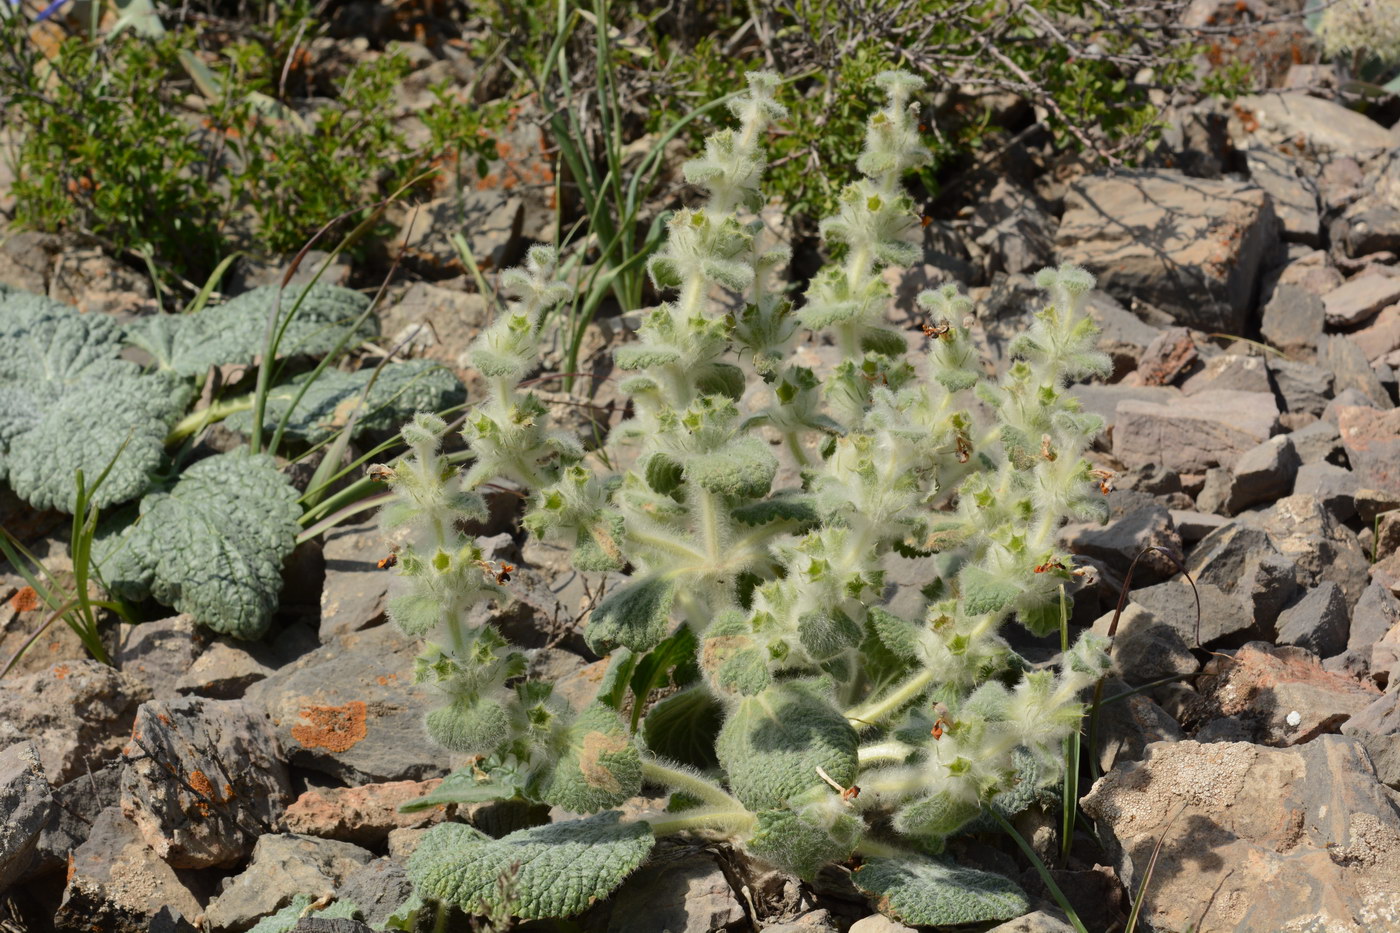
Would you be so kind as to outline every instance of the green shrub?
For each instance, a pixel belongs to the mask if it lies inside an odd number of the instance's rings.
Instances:
[[[785,115],[773,74],[750,74],[748,91],[729,102],[739,126],[714,133],[684,171],[709,201],[671,217],[666,244],[649,263],[654,283],[676,297],[647,314],[637,339],[613,354],[633,414],[608,437],[606,459],[588,455],[521,383],[537,368],[543,315],[572,292],[555,278],[554,251],[539,246],[501,282],[515,300],[469,351],[490,392],[462,429],[474,459],[460,474],[439,450],[447,425],[425,414],[403,429],[410,456],[377,470],[396,491],[383,522],[408,533],[388,611],[405,632],[428,640],[414,672],[443,696],[425,727],[445,747],[477,758],[432,794],[432,803],[516,796],[595,816],[492,838],[455,823],[432,828],[408,866],[420,900],[527,919],[576,913],[613,890],[666,832],[711,834],[804,877],[857,854],[865,861],[852,880],[899,920],[941,926],[1023,914],[1029,901],[1012,881],[940,859],[947,838],[1023,808],[1061,775],[1061,741],[1079,725],[1079,693],[1108,669],[1103,640],[1087,633],[1053,666],[1034,670],[997,633],[1012,618],[1039,635],[1059,630],[1072,559],[1055,545],[1063,521],[1107,516],[1100,485],[1081,453],[1103,425],[1066,391],[1069,380],[1108,368],[1082,307],[1093,277],[1068,265],[1038,276],[1051,301],[1012,348],[1018,360],[999,381],[986,376],[969,341],[971,302],[950,286],[919,296],[928,317],[927,380],[916,377],[904,336],[883,323],[889,292],[880,270],[916,262],[918,218],[900,180],[927,162],[911,74],[887,71],[873,79],[888,101],[868,119],[857,172],[820,230],[844,255],[814,278],[799,308],[772,287],[772,272],[790,259],[741,213],[760,205],[766,131]],[[506,479],[530,491],[526,530],[570,547],[575,569],[624,571],[629,579],[593,609],[585,637],[611,663],[592,705],[575,712],[544,683],[521,680],[524,660],[489,624],[473,628],[473,604],[510,600],[512,567],[488,561],[461,523],[484,514],[481,486]],[[902,619],[886,607],[885,561],[919,557],[928,571],[921,612]],[[672,790],[670,813],[643,822],[610,813],[647,783]],[[834,342],[842,360],[822,375],[791,362],[808,330]],[[799,472],[779,489],[778,442]],[[654,703],[656,686],[681,689]]]

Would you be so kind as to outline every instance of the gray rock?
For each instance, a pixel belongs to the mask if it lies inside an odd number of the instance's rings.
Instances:
[[[1391,688],[1366,707],[1352,715],[1346,723],[1341,727],[1343,734],[1354,736],[1370,735],[1393,735],[1400,734],[1400,688]]]
[[[1400,408],[1383,412],[1360,406],[1342,406],[1337,411],[1339,434],[1360,487],[1400,496]]]
[[[838,925],[827,909],[815,909],[804,914],[792,921],[777,923],[765,923],[762,928],[764,933],[838,933]]]
[[[54,919],[55,929],[64,933],[87,933],[95,929],[110,933],[195,933],[194,922],[202,911],[196,890],[147,846],[134,827],[122,815],[120,809],[111,806],[95,819],[88,839],[73,853],[63,898]]]
[[[1333,399],[1324,410],[1321,420],[1337,426],[1339,413],[1343,407],[1360,407],[1378,409],[1377,404],[1360,390],[1353,387],[1348,387],[1338,391]]]
[[[882,915],[877,913],[858,920],[849,928],[848,933],[917,933],[914,929]]]
[[[1109,382],[1119,379],[1135,369],[1146,348],[1158,335],[1157,329],[1146,323],[1126,309],[1116,300],[1105,292],[1095,289],[1089,293],[1084,309],[1099,328],[1098,348],[1113,359],[1113,372]]]
[[[326,773],[352,785],[443,776],[452,768],[449,754],[432,743],[422,725],[424,716],[440,700],[426,687],[412,683],[413,660],[420,650],[417,642],[404,636],[394,625],[384,625],[364,631],[350,633],[302,657],[249,689],[247,698],[266,707],[291,764]]]
[[[1373,582],[1367,586],[1353,609],[1347,647],[1368,651],[1400,622],[1400,602],[1381,583]]]
[[[1221,630],[1209,640],[1248,630],[1259,632],[1259,637],[1270,638],[1279,613],[1297,589],[1297,570],[1292,560],[1284,554],[1265,533],[1242,522],[1235,522],[1207,535],[1192,552],[1187,561],[1187,568],[1198,585],[1213,587],[1237,601],[1244,615],[1244,626],[1237,621],[1230,623],[1231,632]],[[1215,609],[1205,611],[1206,591],[1202,589],[1203,612],[1208,618],[1221,608],[1217,600]]]
[[[1071,185],[1065,197],[1065,210],[1056,238],[1060,258],[1080,264],[1099,277],[1099,286],[1121,301],[1144,300],[1172,315],[1180,323],[1209,332],[1240,333],[1254,297],[1261,267],[1277,241],[1277,222],[1269,195],[1257,188],[1229,180],[1192,179],[1178,172],[1163,170],[1086,176]]]
[[[1182,553],[1181,539],[1172,524],[1168,509],[1154,503],[1102,525],[1076,524],[1067,526],[1061,531],[1060,539],[1071,553],[1096,559],[1122,575],[1144,549],[1153,546],[1162,547],[1179,558]],[[1170,559],[1156,551],[1151,551],[1142,557],[1135,572],[1135,579],[1144,582],[1163,579],[1175,572],[1176,566]]]
[[[38,851],[40,837],[54,809],[53,797],[34,743],[25,741],[11,745],[0,752],[0,892],[7,888],[29,869]]]
[[[249,866],[209,903],[205,915],[209,926],[231,933],[241,933],[254,925],[260,918],[276,912],[299,894],[309,895],[316,899],[334,894],[344,880],[375,857],[369,851],[349,843],[291,834],[270,834],[259,837]]]
[[[208,630],[196,624],[192,616],[184,614],[161,620],[131,625],[120,625],[119,642],[114,660],[118,668],[147,685],[153,698],[163,700],[176,696],[175,684],[201,654],[210,639]]]
[[[1054,252],[1053,243],[1056,224],[1047,207],[1037,195],[1018,186],[1015,182],[1004,177],[999,179],[990,192],[978,200],[967,222],[967,231],[970,245],[983,254],[983,264],[987,273],[1033,274],[1041,268],[1053,264]]]
[[[678,848],[667,851],[663,848],[631,878],[615,897],[613,911],[608,927],[609,933],[625,933],[632,930],[669,930],[673,933],[708,933],[745,919],[745,911],[724,873],[710,855],[687,848]]]
[[[1400,735],[1374,735],[1367,732],[1353,736],[1365,749],[1376,772],[1379,781],[1394,790],[1400,790]]]
[[[358,631],[384,623],[388,588],[392,575],[379,567],[378,562],[388,554],[390,545],[375,521],[360,524],[340,526],[326,535],[324,549],[326,577],[321,597],[320,639],[323,643],[348,632]]]
[[[1150,746],[1144,761],[1116,768],[1097,783],[1081,804],[1097,823],[1128,891],[1138,891],[1158,841],[1162,841],[1151,883],[1145,889],[1142,916],[1154,929],[1212,933],[1298,929],[1379,929],[1368,918],[1396,906],[1394,879],[1400,867],[1400,795],[1379,783],[1363,749],[1353,740],[1326,735],[1306,745],[1278,750],[1245,743],[1164,742]],[[1210,892],[1207,913],[1202,892]]]
[[[1325,336],[1319,343],[1319,363],[1332,371],[1334,375],[1334,391],[1339,399],[1346,390],[1356,390],[1373,406],[1379,409],[1392,409],[1393,405],[1388,393],[1361,350],[1345,336],[1341,335]]]
[[[1389,360],[1393,368],[1395,360],[1395,351],[1400,350],[1400,302],[1383,309],[1365,326],[1346,334],[1347,339],[1356,345],[1364,357],[1374,365],[1383,359]]]
[[[1357,489],[1355,496],[1355,502],[1358,516],[1365,524],[1371,524],[1383,513],[1400,509],[1400,492],[1388,492],[1368,487],[1362,487]]]
[[[1056,915],[1044,910],[1039,910],[991,928],[985,933],[1072,933],[1073,928]]]
[[[1253,505],[1274,499],[1289,492],[1301,462],[1288,434],[1273,437],[1242,454],[1228,471],[1218,468],[1208,471],[1205,486],[1197,498],[1198,508],[1224,515],[1233,515]]]
[[[403,344],[414,352],[456,368],[460,356],[496,313],[488,297],[470,291],[466,276],[448,283],[414,282],[381,312],[382,331],[391,337],[393,345]],[[459,371],[470,388],[472,375]]]
[[[467,192],[461,199],[451,196],[434,199],[407,215],[394,245],[405,250],[410,260],[436,274],[457,274],[463,271],[463,261],[449,239],[452,234],[461,232],[466,236],[476,262],[497,269],[509,268],[523,256],[526,243],[523,234],[525,202],[502,188]]]
[[[1275,360],[1268,363],[1276,391],[1282,396],[1286,410],[1295,413],[1302,412],[1319,417],[1333,396],[1333,374],[1323,368],[1305,363],[1289,360]]]
[[[1335,328],[1353,327],[1369,319],[1383,308],[1400,300],[1400,276],[1390,276],[1375,272],[1365,272],[1353,278],[1323,298],[1327,324]]]
[[[122,776],[121,807],[148,845],[174,868],[199,868],[230,865],[247,856],[259,835],[270,830],[291,798],[291,785],[276,738],[261,709],[244,701],[187,697],[143,704],[136,720],[129,749],[131,760]]]
[[[1231,120],[1231,137],[1239,149],[1250,149],[1262,145],[1300,153],[1310,159],[1325,162],[1347,157],[1364,160],[1387,150],[1395,145],[1384,128],[1366,116],[1332,101],[1300,93],[1266,93],[1239,98],[1234,103],[1235,118]]]
[[[1128,467],[1156,461],[1180,473],[1199,473],[1213,466],[1230,467],[1240,455],[1271,437],[1278,429],[1278,409],[1272,394],[1247,392],[1206,391],[1170,404],[1126,400],[1119,403],[1113,438],[1113,454]]]
[[[1170,405],[1182,399],[1181,391],[1175,387],[1083,384],[1075,387],[1075,395],[1086,412],[1098,415],[1104,419],[1106,432],[1110,440],[1116,429],[1117,409],[1120,403],[1131,400]],[[1156,461],[1147,461],[1140,465],[1145,466]]]
[[[1284,350],[1311,350],[1324,329],[1325,307],[1322,299],[1301,287],[1280,282],[1264,307],[1262,316],[1261,333],[1270,344]]]
[[[1244,601],[1212,584],[1198,584],[1196,590],[1200,600],[1199,633],[1201,646],[1238,645],[1255,638],[1266,637],[1266,632],[1256,626],[1253,615]],[[1174,629],[1188,646],[1196,644],[1197,626],[1196,596],[1184,580],[1174,579],[1163,583],[1132,590],[1131,598],[1160,621]]]
[[[1310,496],[1293,495],[1281,499],[1259,516],[1259,526],[1282,555],[1292,560],[1297,567],[1300,584],[1314,586],[1326,579],[1341,585],[1349,606],[1354,605],[1367,585],[1369,563],[1354,532],[1338,522],[1319,500]]]
[[[1181,386],[1184,395],[1190,396],[1211,390],[1223,391],[1269,393],[1273,391],[1268,366],[1262,357],[1242,354],[1224,353],[1208,360],[1200,370],[1189,377]]]
[[[1178,510],[1174,509],[1169,511],[1173,522],[1183,542],[1189,544],[1198,542],[1215,530],[1227,524],[1229,520],[1224,516],[1191,510]]]
[[[1365,179],[1354,202],[1348,205],[1342,215],[1332,226],[1332,240],[1342,245],[1348,255],[1359,257],[1381,252],[1400,252],[1400,158],[1393,147],[1385,156],[1368,166]]]
[[[126,765],[119,759],[52,790],[55,806],[39,840],[35,859],[24,879],[59,873],[66,870],[70,855],[89,837],[94,821],[103,810],[120,805],[120,779]]]
[[[1344,282],[1344,275],[1333,265],[1328,252],[1321,250],[1315,250],[1294,258],[1281,268],[1272,273],[1263,292],[1266,302],[1273,289],[1285,285],[1295,286],[1319,298],[1333,290]],[[1319,320],[1319,332],[1322,325]]]
[[[1201,353],[1191,329],[1179,325],[1163,329],[1144,350],[1135,374],[1135,383],[1151,386],[1172,384],[1198,364]]]
[[[1355,476],[1350,471],[1326,462],[1307,463],[1299,468],[1293,487],[1293,494],[1313,496],[1340,522],[1347,522],[1356,515],[1355,498],[1358,482]]]
[[[337,891],[338,900],[351,902],[361,911],[366,922],[373,928],[380,929],[412,893],[412,884],[408,879],[404,867],[398,862],[388,858],[378,858],[366,863],[345,876]]]
[[[1189,649],[1183,636],[1175,627],[1160,620],[1151,611],[1130,600],[1119,618],[1110,653],[1119,676],[1128,684],[1135,686],[1177,675],[1194,673],[1199,667],[1199,663]],[[1114,614],[1110,612],[1097,619],[1092,627],[1097,634],[1107,636]]]
[[[1295,160],[1278,151],[1254,147],[1246,152],[1246,161],[1252,181],[1270,194],[1285,240],[1316,246],[1320,243],[1321,224],[1316,187],[1312,180],[1299,174]]]
[[[1276,644],[1291,645],[1306,648],[1320,657],[1327,658],[1342,652],[1347,646],[1350,622],[1346,600],[1339,586],[1331,581],[1324,581],[1282,612],[1278,618]]]
[[[134,678],[94,660],[64,661],[37,673],[8,680],[4,690],[0,690],[0,741],[22,737],[32,739],[40,754],[46,775],[53,784],[62,784],[118,755],[140,704],[149,694],[147,687]]]
[[[1339,431],[1334,421],[1319,420],[1289,433],[1302,465],[1325,462],[1340,466],[1346,462]]]

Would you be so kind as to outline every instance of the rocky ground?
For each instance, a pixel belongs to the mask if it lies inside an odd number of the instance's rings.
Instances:
[[[1092,307],[1116,367],[1111,382],[1079,387],[1084,404],[1110,425],[1094,457],[1118,477],[1108,525],[1067,527],[1063,539],[1098,575],[1075,599],[1075,624],[1107,630],[1121,588],[1130,590],[1113,649],[1119,666],[1088,754],[1096,781],[1081,802],[1097,833],[1075,841],[1075,860],[1054,874],[1092,932],[1119,928],[1160,841],[1142,920],[1158,931],[1400,931],[1400,312],[1400,131],[1336,104],[1317,70],[1297,69],[1292,89],[1182,110],[1150,168],[1109,174],[1046,150],[1019,148],[926,228],[924,262],[890,277],[897,297],[890,318],[921,343],[911,296],[947,278],[972,286],[989,365],[1004,367],[1006,346],[1039,304],[1028,274],[1049,262],[1076,261],[1100,276]],[[420,718],[431,702],[409,675],[418,646],[385,622],[385,542],[372,521],[339,527],[289,560],[279,623],[262,643],[213,638],[181,616],[113,631],[116,668],[88,661],[76,639],[57,626],[40,637],[0,691],[0,892],[0,930],[245,931],[301,894],[353,900],[377,929],[407,891],[403,862],[426,825],[454,818],[500,834],[541,816],[494,804],[399,815],[397,805],[427,793],[456,763],[424,737]],[[615,931],[899,931],[837,879],[811,886],[751,864],[721,846],[666,847],[618,896],[581,919],[584,929]],[[416,274],[382,305],[386,335],[422,325],[415,352],[451,363],[490,315],[445,237],[467,224],[476,255],[508,265],[550,220],[529,187],[500,184],[431,203],[401,237]],[[587,703],[604,668],[578,635],[609,577],[572,571],[561,552],[524,539],[514,497],[502,493],[481,533],[496,556],[519,565],[515,604],[493,618],[572,702]],[[95,313],[139,315],[153,306],[144,277],[101,253],[46,234],[9,234],[0,242],[0,283],[48,294]],[[0,656],[8,657],[46,616],[19,577],[0,576]],[[4,495],[0,518],[62,569],[59,516],[29,512]],[[962,855],[1016,876],[1029,891],[1046,894],[1036,873],[1006,850],[972,840]],[[604,321],[591,337],[594,354],[628,338],[635,314]],[[1020,827],[1040,850],[1052,851],[1056,814],[1028,814]],[[1064,931],[1047,897],[1045,909],[997,931]],[[891,567],[891,586],[915,588],[927,575],[915,561]],[[549,166],[507,156],[500,167],[522,179]],[[621,408],[603,380],[592,399],[615,419]],[[830,363],[830,347],[806,346],[810,366]]]

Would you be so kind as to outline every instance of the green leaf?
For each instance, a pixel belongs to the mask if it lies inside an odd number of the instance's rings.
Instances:
[[[0,481],[7,478],[16,495],[35,507],[73,511],[76,497],[75,474],[80,468],[89,479],[96,477],[116,458],[109,475],[93,495],[93,504],[101,508],[132,499],[144,492],[164,455],[164,438],[189,399],[189,387],[167,374],[145,375],[136,364],[117,358],[122,348],[121,329],[107,315],[78,313],[75,309],[29,293],[14,291],[0,295]]]
[[[460,822],[440,824],[427,831],[408,863],[408,875],[422,898],[454,905],[471,914],[511,915],[527,920],[568,917],[580,913],[597,900],[607,897],[648,857],[654,841],[649,825],[644,822],[621,824],[618,812],[610,811],[579,821],[560,823],[518,831],[496,840]]]
[[[697,658],[699,642],[693,631],[687,626],[683,625],[639,660],[630,682],[634,700],[634,708],[639,711],[644,708],[651,692],[671,684],[680,687],[687,686],[699,678],[699,668]]]
[[[326,907],[314,910],[309,909],[314,902],[312,896],[305,894],[295,894],[289,904],[274,914],[265,917],[249,929],[248,933],[289,933],[296,928],[298,921],[304,917],[311,917],[325,919],[361,919],[362,915],[356,905],[347,901],[338,901]]]
[[[400,805],[398,809],[399,813],[412,813],[451,804],[478,803],[508,798],[515,794],[515,789],[491,780],[476,768],[468,767],[450,773],[430,792],[416,799]]]
[[[301,397],[287,425],[286,434],[316,444],[332,437],[358,413],[352,436],[357,437],[368,431],[394,431],[418,411],[437,412],[465,401],[465,388],[452,371],[432,360],[413,360],[385,365],[362,402],[362,397],[375,371],[368,368],[349,373],[330,369],[322,371]],[[301,388],[314,374],[306,373],[268,391],[263,429],[270,432],[275,428]],[[247,434],[252,428],[252,411],[235,412],[224,422],[228,428]]]
[[[616,710],[596,702],[584,710],[569,728],[569,744],[553,769],[542,796],[545,802],[575,813],[591,813],[617,806],[640,791],[642,773],[639,752]]]
[[[218,632],[245,639],[261,637],[268,625],[282,584],[282,561],[294,548],[300,514],[297,491],[277,469],[272,457],[237,451],[212,456],[189,467],[169,491],[149,494],[140,502],[140,517],[113,540],[105,541],[100,561],[106,581],[121,594],[138,599],[148,594]]]
[[[826,660],[857,646],[864,636],[860,625],[838,609],[804,613],[798,620],[798,634],[801,644],[815,660]]]
[[[764,440],[754,436],[746,436],[724,446],[718,450],[691,458],[685,465],[686,480],[695,482],[708,491],[723,495],[748,498],[762,497],[768,493],[779,464]]]
[[[499,702],[489,697],[460,697],[431,711],[425,719],[426,730],[431,738],[446,749],[466,755],[482,755],[489,754],[510,738],[509,720],[506,711]]]
[[[901,333],[884,328],[874,327],[868,327],[863,329],[860,336],[861,349],[887,356],[896,357],[902,356],[908,352],[908,347]]]
[[[701,685],[696,685],[659,701],[647,713],[642,724],[642,735],[648,749],[660,757],[703,770],[712,769],[718,765],[714,744],[723,721],[724,710],[717,698]]]
[[[659,643],[669,627],[669,614],[674,597],[675,583],[661,576],[641,579],[614,592],[595,608],[587,625],[586,638],[589,647],[598,654],[605,655],[620,645],[635,651],[647,651]]]
[[[599,686],[595,699],[615,710],[620,711],[623,707],[632,674],[640,657],[627,648],[618,648],[609,656],[609,665]]]
[[[805,525],[818,521],[819,515],[810,497],[799,494],[780,493],[771,498],[738,506],[733,512],[734,518],[741,523],[754,526],[782,520],[797,522]]]
[[[972,616],[998,612],[1010,605],[1020,594],[1020,589],[1015,584],[980,567],[973,565],[964,568],[959,576],[964,608],[968,615]]]
[[[900,808],[895,814],[894,825],[898,832],[909,835],[941,837],[951,835],[981,813],[981,804],[975,800],[956,799],[945,791],[915,801]]]
[[[790,798],[823,782],[817,771],[818,766],[843,787],[856,782],[858,736],[841,712],[828,701],[801,685],[789,683],[775,686],[758,696],[741,699],[722,729],[716,746],[719,758],[729,778],[731,790],[745,806],[754,811],[784,807]]]
[[[153,354],[161,367],[186,376],[201,375],[212,366],[252,363],[264,350],[268,321],[278,290],[271,286],[263,286],[244,293],[219,306],[207,307],[190,315],[158,315],[143,319],[128,329],[128,340]],[[278,349],[278,356],[321,355],[330,352],[369,305],[369,300],[356,291],[318,283],[310,288],[287,328]],[[292,287],[283,293],[280,311],[283,321],[296,305],[300,292]],[[366,339],[377,335],[377,323],[371,315],[355,334]]]
[[[705,367],[696,378],[696,388],[703,395],[718,395],[737,401],[743,397],[747,382],[744,372],[740,367],[728,363],[714,362]]]
[[[850,877],[856,887],[874,899],[879,912],[901,922],[917,925],[940,926],[1012,919],[1024,915],[1031,910],[1029,899],[1015,883],[999,875],[954,865],[927,857],[907,856],[899,858],[871,858]]]
[[[862,821],[852,814],[837,818],[834,826],[827,828],[811,823],[796,812],[785,810],[764,810],[758,813],[756,829],[745,846],[753,855],[785,871],[789,871],[808,881],[813,880],[820,869],[829,864],[847,859],[859,841],[863,827]]]

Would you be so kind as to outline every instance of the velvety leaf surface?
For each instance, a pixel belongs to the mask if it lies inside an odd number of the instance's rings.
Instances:
[[[253,455],[241,450],[209,457],[188,468],[169,491],[149,494],[140,503],[140,517],[122,531],[120,537],[99,547],[99,559],[107,582],[124,595],[139,599],[147,594],[219,632],[248,640],[265,632],[281,588],[282,561],[294,547],[300,513],[296,491],[267,455]]]
[[[618,813],[609,811],[583,820],[554,824],[518,831],[496,840],[463,823],[443,823],[428,830],[408,863],[408,873],[418,894],[425,899],[454,904],[471,913],[502,912],[522,919],[565,918],[581,912],[596,900],[610,895],[632,871],[644,862],[654,843],[650,827],[644,822],[621,824]]]
[[[1015,883],[999,875],[954,865],[930,858],[911,856],[902,858],[871,858],[851,876],[856,888],[875,899],[878,909],[887,916],[908,924],[938,926],[1011,919],[1030,912],[1030,900]]]
[[[17,495],[35,507],[73,510],[76,498],[75,471],[82,469],[88,485],[94,482],[116,455],[115,465],[92,499],[101,508],[141,495],[163,455],[164,439],[188,399],[188,388],[167,374],[144,374],[136,364],[117,358],[122,346],[121,329],[111,318],[96,314],[85,315],[68,306],[23,292],[13,291],[0,295],[0,479],[7,479]]]

